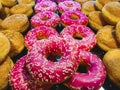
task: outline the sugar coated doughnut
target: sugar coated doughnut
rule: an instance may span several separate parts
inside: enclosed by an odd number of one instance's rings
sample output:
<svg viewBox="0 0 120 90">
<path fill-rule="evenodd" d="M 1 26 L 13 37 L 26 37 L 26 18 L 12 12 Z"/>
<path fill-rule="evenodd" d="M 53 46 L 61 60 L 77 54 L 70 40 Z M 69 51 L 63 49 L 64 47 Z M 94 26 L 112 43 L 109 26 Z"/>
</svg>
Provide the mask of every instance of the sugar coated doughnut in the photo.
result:
<svg viewBox="0 0 120 90">
<path fill-rule="evenodd" d="M 40 81 L 46 83 L 53 83 L 51 84 L 61 83 L 67 79 L 72 75 L 73 75 L 76 69 L 77 69 L 78 63 L 78 61 L 77 63 L 75 59 L 74 61 L 74 57 L 73 55 L 69 49 L 69 45 L 66 44 L 63 38 L 57 37 L 58 36 L 53 36 L 51 37 L 45 41 L 37 42 L 35 43 L 33 47 L 28 53 L 28 57 L 26 66 L 32 77 L 37 79 L 37 81 Z M 59 57 L 59 60 L 56 60 L 57 57 Z"/>
<path fill-rule="evenodd" d="M 18 4 L 26 4 L 33 7 L 35 4 L 35 0 L 17 0 Z"/>
<path fill-rule="evenodd" d="M 31 25 L 35 27 L 38 26 L 43 26 L 43 25 L 51 27 L 56 27 L 60 20 L 59 14 L 58 16 L 56 13 L 49 11 L 43 11 L 45 12 L 40 12 L 34 15 L 31 19 Z"/>
<path fill-rule="evenodd" d="M 96 36 L 92 30 L 88 27 L 84 25 L 70 25 L 72 26 L 67 26 L 66 28 L 62 29 L 64 30 L 59 34 L 66 39 L 64 40 L 67 40 L 67 42 L 74 46 L 75 44 L 77 46 L 75 46 L 77 49 L 81 49 L 88 50 L 88 51 L 92 49 L 96 44 Z"/>
<path fill-rule="evenodd" d="M 117 40 L 119 43 L 120 45 L 120 20 L 116 25 L 116 29 L 115 33 L 116 33 Z"/>
<path fill-rule="evenodd" d="M 81 7 L 82 6 L 78 3 L 74 1 L 63 1 L 65 2 L 60 2 L 58 5 L 58 9 L 60 13 L 62 13 L 66 11 L 71 11 L 69 10 L 74 11 L 80 11 Z"/>
<path fill-rule="evenodd" d="M 64 12 L 61 16 L 61 22 L 63 26 L 71 25 L 72 24 L 85 25 L 88 23 L 88 17 L 86 15 L 79 11 L 68 11 Z"/>
<path fill-rule="evenodd" d="M 26 34 L 25 39 L 25 45 L 28 49 L 32 48 L 33 44 L 37 41 L 39 40 L 39 41 L 43 39 L 45 39 L 53 35 L 59 36 L 58 35 L 58 34 L 56 30 L 50 27 L 42 26 L 38 26 L 40 27 L 37 27 L 31 30 Z"/>
<path fill-rule="evenodd" d="M 27 56 L 26 55 L 22 57 L 15 63 L 15 64 L 10 73 L 9 78 L 10 85 L 12 88 L 12 90 L 49 90 L 48 87 L 52 87 L 48 85 L 47 84 L 45 89 L 45 85 L 43 85 L 34 80 L 30 75 L 25 66 L 26 66 L 26 62 Z"/>
<path fill-rule="evenodd" d="M 57 9 L 57 4 L 55 2 L 49 1 L 41 1 L 41 2 L 36 4 L 34 10 L 36 11 L 34 12 L 39 12 L 50 11 L 55 12 Z"/>
<path fill-rule="evenodd" d="M 70 88 L 74 89 L 75 90 L 98 90 L 103 84 L 105 80 L 106 76 L 106 71 L 104 65 L 101 60 L 100 58 L 93 54 L 89 52 L 85 51 L 81 51 L 83 50 L 77 52 L 79 53 L 75 54 L 77 55 L 77 59 L 80 60 L 81 60 L 79 67 L 81 66 L 85 66 L 86 68 L 86 72 L 77 71 L 65 84 L 66 85 Z"/>
</svg>

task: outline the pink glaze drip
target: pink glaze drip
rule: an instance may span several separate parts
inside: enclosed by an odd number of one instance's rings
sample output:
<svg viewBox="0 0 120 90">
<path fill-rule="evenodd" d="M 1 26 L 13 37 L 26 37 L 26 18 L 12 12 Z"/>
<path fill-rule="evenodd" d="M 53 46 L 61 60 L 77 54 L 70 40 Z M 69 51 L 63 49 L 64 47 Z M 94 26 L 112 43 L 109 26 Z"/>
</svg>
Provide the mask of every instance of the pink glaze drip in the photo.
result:
<svg viewBox="0 0 120 90">
<path fill-rule="evenodd" d="M 39 26 L 43 26 L 54 27 L 59 23 L 60 19 L 59 15 L 56 14 L 56 13 L 48 11 L 43 11 L 45 12 L 40 12 L 34 15 L 31 19 L 31 25 L 35 27 Z M 44 18 L 48 18 L 48 20 L 41 20 Z"/>
<path fill-rule="evenodd" d="M 79 53 L 75 54 L 77 55 L 77 60 L 81 60 L 89 65 L 89 69 L 87 73 L 83 73 L 77 72 L 64 84 L 67 85 L 67 86 L 76 90 L 98 90 L 103 84 L 105 80 L 106 76 L 106 71 L 104 66 L 100 58 L 93 54 L 89 52 L 85 51 L 81 51 L 83 50 L 77 52 Z"/>
<path fill-rule="evenodd" d="M 25 39 L 25 46 L 26 46 L 28 50 L 32 48 L 34 43 L 39 40 L 36 38 L 38 37 L 45 37 L 46 39 L 51 36 L 55 35 L 58 36 L 59 35 L 57 31 L 54 29 L 50 27 L 44 26 L 38 26 L 40 27 L 36 27 L 31 30 L 26 34 Z M 38 41 L 44 40 L 45 39 L 42 39 Z"/>
<path fill-rule="evenodd" d="M 45 0 L 47 1 L 42 1 L 36 4 L 34 9 L 36 13 L 37 12 L 38 13 L 39 12 L 50 11 L 55 12 L 57 9 L 57 4 L 56 3 L 52 1 L 49 1 Z M 46 8 L 46 6 L 47 6 L 47 7 Z"/>
<path fill-rule="evenodd" d="M 26 68 L 26 62 L 27 56 L 26 55 L 24 56 L 17 61 L 14 66 L 10 73 L 9 77 L 9 81 L 12 88 L 12 90 L 49 90 L 51 87 L 51 85 L 47 84 L 49 85 L 41 84 L 43 83 L 38 83 L 33 79 L 29 73 Z"/>
<path fill-rule="evenodd" d="M 77 49 L 81 49 L 89 51 L 96 45 L 96 36 L 92 30 L 88 27 L 84 25 L 70 25 L 72 26 L 68 26 L 65 28 L 63 30 L 60 34 L 60 36 L 62 36 L 66 41 L 67 43 L 68 41 L 69 45 L 71 45 L 74 49 L 79 50 Z M 79 34 L 83 37 L 82 38 L 81 40 L 74 39 L 74 37 L 73 36 L 77 34 Z"/>
<path fill-rule="evenodd" d="M 71 11 L 80 11 L 81 9 L 81 5 L 77 2 L 69 0 L 65 0 L 67 1 L 61 2 L 58 4 L 58 9 L 60 12 Z M 73 5 L 71 7 L 67 6 L 69 5 Z"/>
<path fill-rule="evenodd" d="M 65 25 L 67 26 L 72 24 L 83 25 L 87 25 L 88 21 L 88 17 L 83 13 L 79 11 L 68 11 L 64 12 L 61 16 L 61 22 Z M 78 19 L 73 19 L 69 17 L 73 14 L 74 14 L 80 18 Z"/>
<path fill-rule="evenodd" d="M 57 84 L 55 83 L 60 83 L 64 81 L 70 77 L 70 76 L 74 74 L 76 69 L 77 69 L 78 65 L 78 62 L 73 58 L 75 58 L 74 55 L 70 49 L 69 51 L 69 45 L 66 45 L 65 41 L 61 38 L 56 36 L 54 36 L 50 37 L 45 43 L 44 41 L 40 42 L 36 42 L 33 47 L 28 53 L 28 57 L 29 57 L 27 61 L 27 67 L 31 75 L 35 78 L 37 78 L 38 81 L 41 81 L 47 83 L 47 82 Z M 60 59 L 60 61 L 56 62 L 48 61 L 46 57 L 46 56 L 48 53 L 57 54 L 55 53 L 60 53 L 62 55 Z"/>
</svg>

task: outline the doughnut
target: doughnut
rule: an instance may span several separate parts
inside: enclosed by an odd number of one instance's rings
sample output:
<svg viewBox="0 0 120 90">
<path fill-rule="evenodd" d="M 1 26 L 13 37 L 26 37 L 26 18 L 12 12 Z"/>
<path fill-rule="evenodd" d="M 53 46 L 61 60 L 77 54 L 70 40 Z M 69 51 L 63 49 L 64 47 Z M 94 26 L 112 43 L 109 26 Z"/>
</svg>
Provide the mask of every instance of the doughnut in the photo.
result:
<svg viewBox="0 0 120 90">
<path fill-rule="evenodd" d="M 105 53 L 104 57 L 103 58 L 103 62 L 106 68 L 107 73 L 110 80 L 111 81 L 116 85 L 119 87 L 120 87 L 120 81 L 119 83 L 120 79 L 120 48 L 115 48 L 117 49 L 112 49 Z"/>
<path fill-rule="evenodd" d="M 99 90 L 99 89 L 103 84 L 105 80 L 106 76 L 106 72 L 104 64 L 103 64 L 101 59 L 96 55 L 95 55 L 90 52 L 84 51 L 80 50 L 82 51 L 78 51 L 78 53 L 76 55 L 78 60 L 80 60 L 80 64 L 79 67 L 83 67 L 81 66 L 85 67 L 86 71 L 85 69 L 85 72 L 82 72 L 81 69 L 78 68 L 78 70 L 69 80 L 64 83 L 64 84 L 70 88 L 74 89 L 75 90 Z"/>
<path fill-rule="evenodd" d="M 42 25 L 46 26 L 51 27 L 56 27 L 59 22 L 60 22 L 60 18 L 59 15 L 56 14 L 56 13 L 49 11 L 43 11 L 45 12 L 40 12 L 36 14 L 32 17 L 30 21 L 32 26 L 35 27 L 40 26 L 44 26 Z"/>
<path fill-rule="evenodd" d="M 85 2 L 82 6 L 82 7 L 81 11 L 87 15 L 89 15 L 90 12 L 95 11 L 96 11 L 95 2 L 96 1 L 89 1 Z"/>
<path fill-rule="evenodd" d="M 0 1 L 0 12 L 3 7 L 1 3 Z"/>
<path fill-rule="evenodd" d="M 1 25 L 3 20 L 1 18 L 0 21 L 0 31 L 2 29 L 2 25 Z"/>
<path fill-rule="evenodd" d="M 66 11 L 80 11 L 81 7 L 82 6 L 78 3 L 74 1 L 63 1 L 65 2 L 60 2 L 58 5 L 58 9 L 60 13 L 62 13 Z"/>
<path fill-rule="evenodd" d="M 28 50 L 33 47 L 33 44 L 37 41 L 43 40 L 49 37 L 54 35 L 58 36 L 58 34 L 56 30 L 50 27 L 44 26 L 38 26 L 40 27 L 36 27 L 29 31 L 28 32 L 25 37 L 25 46 L 26 46 Z"/>
<path fill-rule="evenodd" d="M 100 11 L 93 11 L 91 12 L 90 12 L 88 16 L 89 22 L 88 23 L 91 28 L 96 31 L 97 31 L 106 25 L 107 25 L 107 24 L 104 19 L 102 15 L 102 12 Z"/>
<path fill-rule="evenodd" d="M 39 3 L 43 1 L 56 1 L 54 0 L 35 0 L 37 4 L 38 3 Z"/>
<path fill-rule="evenodd" d="M 57 4 L 55 2 L 51 1 L 42 1 L 36 4 L 34 9 L 36 13 L 40 12 L 49 11 L 55 12 L 57 9 Z"/>
<path fill-rule="evenodd" d="M 74 1 L 72 0 L 56 0 L 57 4 L 58 3 L 66 1 Z"/>
<path fill-rule="evenodd" d="M 118 2 L 110 2 L 106 4 L 105 4 L 103 8 L 102 9 L 102 13 L 103 17 L 107 23 L 111 24 L 112 25 L 116 25 L 119 20 L 120 22 L 120 13 L 119 15 L 120 9 L 120 3 Z"/>
<path fill-rule="evenodd" d="M 18 4 L 14 6 L 10 9 L 11 14 L 24 14 L 29 17 L 33 14 L 33 10 L 31 6 L 26 4 Z"/>
<path fill-rule="evenodd" d="M 26 68 L 26 62 L 27 56 L 26 55 L 22 57 L 15 63 L 15 64 L 10 73 L 9 78 L 9 82 L 12 89 L 13 90 L 50 90 L 48 88 L 52 87 L 50 86 L 52 85 L 43 85 L 34 80 L 29 73 Z"/>
<path fill-rule="evenodd" d="M 56 36 L 50 36 L 52 37 L 48 37 L 50 38 L 45 40 L 47 41 L 36 42 L 33 46 L 33 48 L 29 51 L 28 52 L 28 56 L 27 54 L 28 58 L 27 61 L 26 66 L 28 69 L 28 70 L 33 78 L 37 78 L 35 79 L 40 82 L 40 81 L 44 83 L 49 83 L 54 84 L 59 83 L 59 84 L 63 82 L 72 76 L 77 68 L 78 64 L 77 60 L 74 59 L 74 55 L 70 49 L 69 45 L 67 44 L 63 38 Z M 57 59 L 58 58 L 60 59 Z"/>
<path fill-rule="evenodd" d="M 18 4 L 27 4 L 33 7 L 35 4 L 35 0 L 17 0 Z"/>
<path fill-rule="evenodd" d="M 98 10 L 102 10 L 102 9 L 106 3 L 107 4 L 109 2 L 120 1 L 118 0 L 96 0 L 96 1 L 95 5 Z"/>
<path fill-rule="evenodd" d="M 12 60 L 8 55 L 5 59 L 5 61 L 1 64 L 0 65 L 0 78 L 1 76 L 0 81 L 0 90 L 7 90 L 7 88 L 9 80 L 8 81 L 9 76 L 8 75 L 10 71 L 13 67 L 14 64 Z"/>
<path fill-rule="evenodd" d="M 61 16 L 61 22 L 64 27 L 72 24 L 83 25 L 87 25 L 88 21 L 88 17 L 83 13 L 79 11 L 74 11 L 76 12 L 72 11 L 68 11 L 64 12 Z"/>
<path fill-rule="evenodd" d="M 74 45 L 72 46 L 77 45 L 75 47 L 78 49 L 88 50 L 88 51 L 92 49 L 96 44 L 96 36 L 92 30 L 88 27 L 84 25 L 72 25 L 68 26 L 62 30 L 61 34 L 60 32 L 60 37 L 61 35 L 64 39 L 65 37 L 65 40 L 69 43 L 71 44 L 69 45 Z"/>
<path fill-rule="evenodd" d="M 0 64 L 4 61 L 10 50 L 10 43 L 8 39 L 5 35 L 0 32 Z"/>
<path fill-rule="evenodd" d="M 24 39 L 23 35 L 19 32 L 16 32 L 12 30 L 2 30 L 4 31 L 0 31 L 9 39 L 11 46 L 11 48 L 9 54 L 10 57 L 14 57 L 21 53 L 23 51 L 24 47 Z"/>
<path fill-rule="evenodd" d="M 3 5 L 7 7 L 11 7 L 17 4 L 17 0 L 0 0 L 0 1 L 2 4 Z"/>
<path fill-rule="evenodd" d="M 98 31 L 96 35 L 97 43 L 97 44 L 102 50 L 107 51 L 111 49 L 113 49 L 118 48 L 118 47 L 115 37 L 115 33 L 116 29 L 115 31 L 114 26 L 108 25 L 105 26 Z"/>
<path fill-rule="evenodd" d="M 116 26 L 116 32 L 115 30 L 117 40 L 120 45 L 120 21 L 119 21 Z"/>
<path fill-rule="evenodd" d="M 12 15 L 8 17 L 3 20 L 2 25 L 3 29 L 10 29 L 15 31 L 24 32 L 28 29 L 29 25 L 28 17 L 26 15 L 22 14 L 16 14 Z"/>
<path fill-rule="evenodd" d="M 86 2 L 89 1 L 94 1 L 92 0 L 73 0 L 75 1 L 82 5 Z"/>
</svg>

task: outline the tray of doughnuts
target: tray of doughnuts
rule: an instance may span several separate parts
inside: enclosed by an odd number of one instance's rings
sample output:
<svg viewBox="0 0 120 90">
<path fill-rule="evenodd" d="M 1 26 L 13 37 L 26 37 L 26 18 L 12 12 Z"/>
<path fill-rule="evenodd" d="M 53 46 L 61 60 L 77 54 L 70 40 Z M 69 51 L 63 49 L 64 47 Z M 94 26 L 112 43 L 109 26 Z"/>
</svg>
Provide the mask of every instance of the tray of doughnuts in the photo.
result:
<svg viewBox="0 0 120 90">
<path fill-rule="evenodd" d="M 0 0 L 0 62 L 0 77 L 1 75 L 0 84 L 0 90 L 120 90 L 120 75 L 119 77 L 120 69 L 119 71 L 120 65 L 120 14 L 119 16 L 120 8 L 120 4 L 119 0 Z"/>
</svg>

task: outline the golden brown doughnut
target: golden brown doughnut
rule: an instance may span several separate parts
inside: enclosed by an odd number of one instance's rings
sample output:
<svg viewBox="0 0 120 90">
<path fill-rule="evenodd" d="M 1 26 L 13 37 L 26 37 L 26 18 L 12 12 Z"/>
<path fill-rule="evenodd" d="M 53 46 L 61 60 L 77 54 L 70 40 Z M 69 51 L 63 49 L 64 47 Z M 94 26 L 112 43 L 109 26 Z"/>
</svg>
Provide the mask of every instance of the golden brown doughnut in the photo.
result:
<svg viewBox="0 0 120 90">
<path fill-rule="evenodd" d="M 13 57 L 19 54 L 23 51 L 24 47 L 24 39 L 23 35 L 19 32 L 16 32 L 12 30 L 2 30 L 4 31 L 0 31 L 9 39 L 11 46 L 11 47 L 9 55 L 11 57 Z"/>
<path fill-rule="evenodd" d="M 2 22 L 2 19 L 0 19 L 0 31 L 2 28 L 2 24 L 1 26 Z"/>
<path fill-rule="evenodd" d="M 29 25 L 28 17 L 24 14 L 15 14 L 13 15 L 12 15 L 4 19 L 2 23 L 2 27 L 5 29 L 8 29 L 21 32 L 24 32 L 28 29 Z"/>
<path fill-rule="evenodd" d="M 9 79 L 8 78 L 9 73 L 12 68 L 14 64 L 10 57 L 8 55 L 5 60 L 1 65 L 0 63 L 0 90 L 6 90 L 6 87 L 7 89 Z"/>
<path fill-rule="evenodd" d="M 118 48 L 116 49 L 112 49 L 107 52 L 104 56 L 103 58 L 103 62 L 106 68 L 107 72 L 108 75 L 110 80 L 118 86 L 120 87 L 120 49 Z"/>
<path fill-rule="evenodd" d="M 101 11 L 92 11 L 91 13 L 90 11 L 88 18 L 89 16 L 89 24 L 88 22 L 89 25 L 92 29 L 97 31 L 107 24 L 104 20 L 103 16 L 102 15 Z"/>
<path fill-rule="evenodd" d="M 118 0 L 96 0 L 96 2 L 95 6 L 96 6 L 98 10 L 102 10 L 103 7 L 106 3 L 116 1 L 120 1 Z"/>
<path fill-rule="evenodd" d="M 0 1 L 0 11 L 2 9 L 2 5 Z"/>
<path fill-rule="evenodd" d="M 4 34 L 0 33 L 0 63 L 4 61 L 4 60 L 8 54 L 10 50 L 10 43 L 8 39 Z"/>
<path fill-rule="evenodd" d="M 75 1 L 81 4 L 81 5 L 86 2 L 89 1 L 94 1 L 92 0 L 73 0 Z"/>
<path fill-rule="evenodd" d="M 114 26 L 107 25 L 105 26 L 98 31 L 96 35 L 97 43 L 97 44 L 102 50 L 107 51 L 111 49 L 119 48 L 118 47 L 117 42 L 116 41 L 114 33 L 115 35 L 115 31 Z"/>
<path fill-rule="evenodd" d="M 112 25 L 116 25 L 119 20 L 120 22 L 120 3 L 118 2 L 110 2 L 106 4 L 105 5 L 102 9 L 102 14 L 106 22 Z"/>
<path fill-rule="evenodd" d="M 120 20 L 116 25 L 116 37 L 118 41 L 118 42 L 120 46 Z"/>
<path fill-rule="evenodd" d="M 35 4 L 35 0 L 17 0 L 18 2 L 18 4 L 27 4 L 31 6 L 34 6 Z"/>
<path fill-rule="evenodd" d="M 11 7 L 17 4 L 17 0 L 0 0 L 0 1 L 4 6 Z"/>
<path fill-rule="evenodd" d="M 33 11 L 32 7 L 30 5 L 24 4 L 18 4 L 14 6 L 10 9 L 11 14 L 24 14 L 29 17 L 32 15 Z"/>
<path fill-rule="evenodd" d="M 81 9 L 83 13 L 86 13 L 84 14 L 89 15 L 90 12 L 95 11 L 96 11 L 95 5 L 95 1 L 88 1 L 86 2 L 82 5 L 82 9 Z"/>
</svg>

